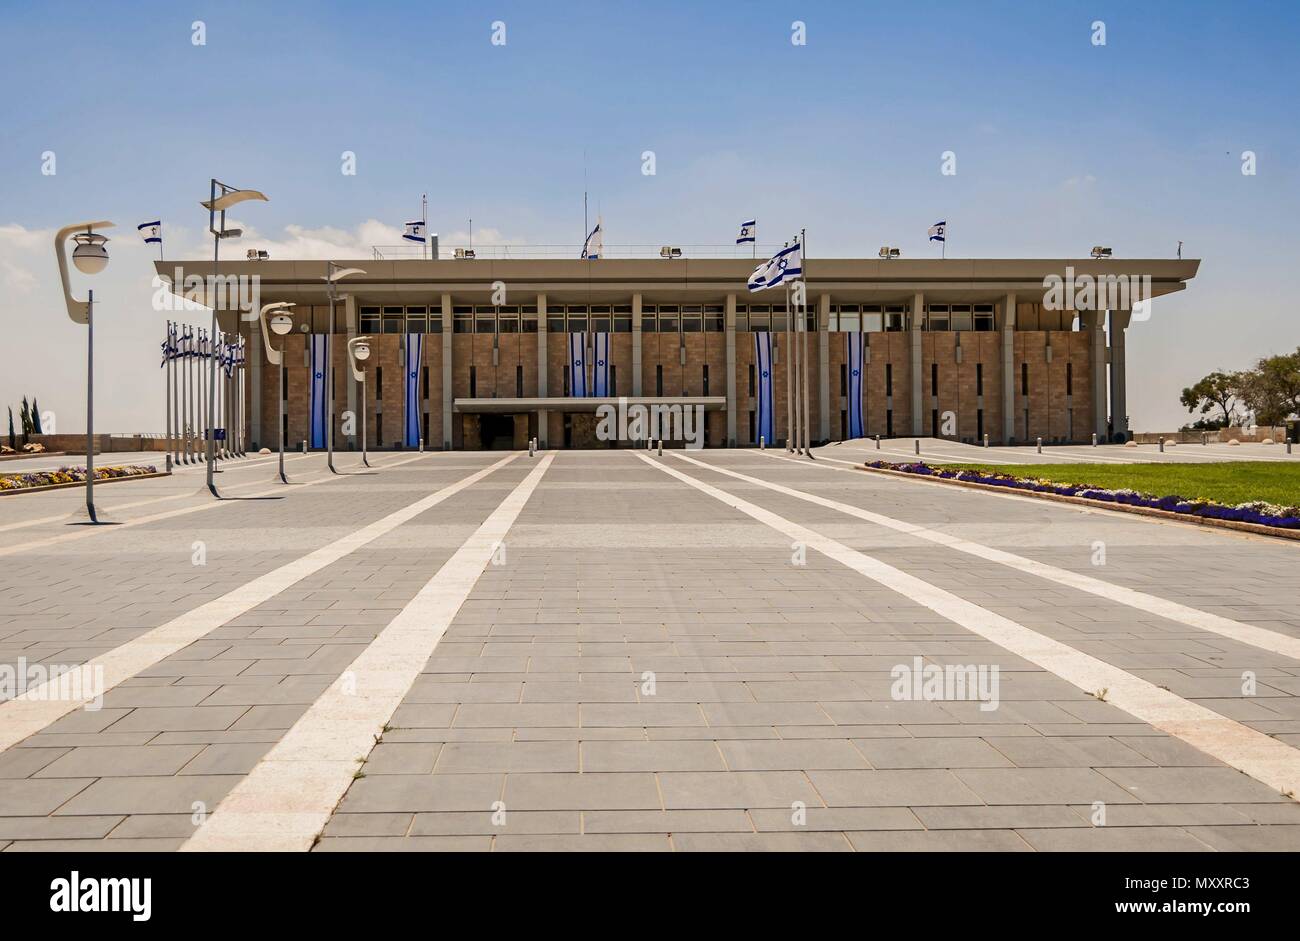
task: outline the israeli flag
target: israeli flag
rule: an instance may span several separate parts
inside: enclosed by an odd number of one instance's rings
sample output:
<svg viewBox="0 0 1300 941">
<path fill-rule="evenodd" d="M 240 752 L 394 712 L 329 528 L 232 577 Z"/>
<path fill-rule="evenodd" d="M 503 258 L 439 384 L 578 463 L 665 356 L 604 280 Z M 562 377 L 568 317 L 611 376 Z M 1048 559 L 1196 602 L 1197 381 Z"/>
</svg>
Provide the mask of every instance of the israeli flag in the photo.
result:
<svg viewBox="0 0 1300 941">
<path fill-rule="evenodd" d="M 593 337 L 593 383 L 592 396 L 597 397 L 607 397 L 611 395 L 609 379 L 610 373 L 610 345 L 608 332 L 594 332 Z"/>
<path fill-rule="evenodd" d="M 309 408 L 310 414 L 310 447 L 314 449 L 326 447 L 327 409 L 326 367 L 327 359 L 327 344 L 328 336 L 324 334 L 312 334 L 310 338 L 310 363 L 311 375 Z"/>
<path fill-rule="evenodd" d="M 422 433 L 421 383 L 422 347 L 423 333 L 407 333 L 405 339 L 405 395 L 404 446 L 412 448 L 418 447 Z"/>
<path fill-rule="evenodd" d="M 587 389 L 585 354 L 586 332 L 573 332 L 568 334 L 569 352 L 568 364 L 569 380 L 569 396 L 574 397 L 587 397 Z"/>
<path fill-rule="evenodd" d="M 748 290 L 752 292 L 768 289 L 779 285 L 788 279 L 796 279 L 802 275 L 802 247 L 798 241 L 783 249 L 766 262 L 754 270 L 747 283 Z"/>
<path fill-rule="evenodd" d="M 846 360 L 848 377 L 847 400 L 847 437 L 852 439 L 865 437 L 865 431 L 863 411 L 863 384 L 865 368 L 864 342 L 865 336 L 861 331 L 851 331 L 844 334 L 846 342 Z"/>
<path fill-rule="evenodd" d="M 419 220 L 405 223 L 405 231 L 402 237 L 406 240 L 424 244 L 426 241 L 426 222 Z"/>
<path fill-rule="evenodd" d="M 603 254 L 603 236 L 602 223 L 600 219 L 585 241 L 581 258 L 591 260 L 599 259 Z"/>
<path fill-rule="evenodd" d="M 774 444 L 774 433 L 773 392 L 774 386 L 771 333 L 767 331 L 754 332 L 755 344 L 755 368 L 757 373 L 756 434 L 770 446 Z"/>
<path fill-rule="evenodd" d="M 941 221 L 931 226 L 928 230 L 929 240 L 933 241 L 946 242 L 946 221 Z"/>
<path fill-rule="evenodd" d="M 145 243 L 156 243 L 161 245 L 162 239 L 161 220 L 141 224 L 137 227 Z"/>
<path fill-rule="evenodd" d="M 749 243 L 756 243 L 756 220 L 750 220 L 741 223 L 738 236 L 736 240 L 736 244 Z"/>
</svg>

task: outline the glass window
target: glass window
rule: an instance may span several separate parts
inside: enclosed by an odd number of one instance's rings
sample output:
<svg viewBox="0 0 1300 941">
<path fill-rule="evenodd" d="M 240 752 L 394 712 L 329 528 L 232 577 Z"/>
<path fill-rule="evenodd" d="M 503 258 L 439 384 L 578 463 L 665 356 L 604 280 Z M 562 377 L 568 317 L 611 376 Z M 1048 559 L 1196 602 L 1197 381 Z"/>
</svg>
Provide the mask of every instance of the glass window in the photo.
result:
<svg viewBox="0 0 1300 941">
<path fill-rule="evenodd" d="M 443 324 L 440 314 L 435 313 L 430 316 L 428 332 L 432 334 L 441 334 L 443 331 Z"/>
<path fill-rule="evenodd" d="M 883 313 L 877 309 L 873 311 L 865 311 L 861 314 L 862 328 L 863 332 L 881 332 L 883 329 Z"/>
<path fill-rule="evenodd" d="M 951 307 L 950 320 L 950 325 L 952 330 L 957 331 L 968 331 L 972 329 L 972 315 L 970 305 L 954 305 Z"/>
<path fill-rule="evenodd" d="M 519 316 L 517 312 L 517 308 L 502 308 L 498 316 L 498 326 L 499 332 L 504 334 L 508 333 L 513 334 L 519 332 Z"/>
<path fill-rule="evenodd" d="M 975 305 L 973 313 L 974 329 L 977 331 L 992 331 L 994 328 L 994 313 L 992 305 Z"/>
<path fill-rule="evenodd" d="M 495 311 L 489 308 L 487 314 L 480 310 L 475 317 L 475 332 L 482 334 L 492 334 L 496 332 L 496 322 Z"/>
<path fill-rule="evenodd" d="M 695 333 L 702 331 L 702 308 L 698 305 L 690 305 L 682 307 L 681 319 L 682 331 Z"/>
<path fill-rule="evenodd" d="M 658 332 L 663 333 L 674 333 L 678 332 L 679 326 L 679 315 L 675 306 L 670 307 L 660 305 L 657 326 Z"/>
<path fill-rule="evenodd" d="M 470 312 L 461 312 L 458 310 L 453 316 L 453 329 L 455 334 L 468 334 L 473 332 L 473 318 Z"/>
<path fill-rule="evenodd" d="M 558 310 L 554 308 L 549 308 L 547 315 L 547 326 L 548 332 L 563 333 L 565 328 L 565 320 L 562 308 Z"/>
<path fill-rule="evenodd" d="M 735 317 L 735 328 L 737 332 L 745 332 L 749 330 L 749 320 L 748 311 L 746 307 L 738 305 Z"/>
<path fill-rule="evenodd" d="M 771 330 L 774 332 L 782 332 L 786 330 L 788 322 L 786 310 L 785 306 L 775 305 L 772 307 L 771 322 Z"/>
<path fill-rule="evenodd" d="M 748 317 L 751 331 L 758 332 L 768 331 L 770 327 L 770 308 L 764 305 L 750 305 L 748 312 Z"/>
<path fill-rule="evenodd" d="M 855 332 L 861 330 L 861 315 L 856 305 L 841 305 L 838 314 L 838 324 L 832 323 L 831 329 L 846 332 Z"/>
<path fill-rule="evenodd" d="M 611 328 L 611 316 L 608 314 L 601 314 L 593 311 L 591 319 L 591 329 L 595 332 L 610 332 Z"/>
<path fill-rule="evenodd" d="M 704 324 L 706 332 L 723 332 L 725 328 L 725 312 L 720 308 L 716 309 L 706 308 L 704 318 L 705 322 Z"/>
<path fill-rule="evenodd" d="M 381 332 L 381 325 L 380 308 L 376 307 L 362 307 L 360 311 L 360 325 L 359 327 L 361 334 L 377 334 Z"/>
<path fill-rule="evenodd" d="M 587 329 L 587 315 L 584 313 L 574 314 L 571 307 L 567 317 L 567 330 L 571 333 L 585 332 Z"/>
<path fill-rule="evenodd" d="M 618 333 L 630 333 L 632 330 L 632 319 L 630 311 L 627 313 L 621 313 L 616 311 L 613 317 L 613 332 Z"/>
</svg>

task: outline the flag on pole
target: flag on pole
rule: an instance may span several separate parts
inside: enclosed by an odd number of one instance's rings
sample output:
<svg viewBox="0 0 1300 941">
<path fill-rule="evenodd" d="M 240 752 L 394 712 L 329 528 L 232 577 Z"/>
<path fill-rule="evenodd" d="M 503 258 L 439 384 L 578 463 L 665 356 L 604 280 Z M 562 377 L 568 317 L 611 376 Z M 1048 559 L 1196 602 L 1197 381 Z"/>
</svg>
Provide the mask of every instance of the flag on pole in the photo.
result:
<svg viewBox="0 0 1300 941">
<path fill-rule="evenodd" d="M 422 432 L 421 421 L 420 370 L 422 363 L 422 333 L 407 333 L 405 339 L 405 366 L 404 379 L 405 387 L 404 446 L 411 448 L 418 448 Z"/>
<path fill-rule="evenodd" d="M 864 352 L 864 334 L 860 331 L 849 331 L 844 334 L 846 342 L 846 360 L 848 376 L 847 405 L 848 439 L 865 437 L 865 431 L 863 411 L 863 386 L 865 359 Z"/>
<path fill-rule="evenodd" d="M 770 446 L 774 443 L 773 377 L 771 332 L 757 330 L 754 334 L 755 342 L 755 367 L 757 374 L 757 390 L 755 435 L 764 439 L 766 444 Z"/>
<path fill-rule="evenodd" d="M 594 260 L 600 258 L 603 254 L 603 239 L 602 220 L 598 217 L 597 223 L 587 238 L 584 244 L 581 257 L 588 260 Z"/>
<path fill-rule="evenodd" d="M 158 221 L 148 222 L 138 225 L 138 230 L 146 244 L 153 243 L 162 245 L 162 237 L 161 220 Z"/>
<path fill-rule="evenodd" d="M 568 364 L 569 384 L 569 397 L 587 397 L 587 391 L 585 352 L 586 332 L 572 332 L 568 334 L 569 350 Z"/>
<path fill-rule="evenodd" d="M 748 280 L 747 287 L 752 292 L 763 290 L 780 285 L 787 279 L 795 279 L 802 275 L 802 245 L 797 241 L 792 245 L 784 248 L 762 265 L 758 266 Z"/>
<path fill-rule="evenodd" d="M 309 409 L 310 415 L 310 448 L 324 448 L 326 444 L 327 413 L 326 374 L 326 353 L 328 336 L 324 334 L 311 334 L 310 339 L 311 376 Z"/>
<path fill-rule="evenodd" d="M 946 241 L 946 221 L 940 221 L 933 225 L 928 230 L 929 241 L 937 241 L 942 243 Z"/>
<path fill-rule="evenodd" d="M 738 235 L 736 239 L 736 244 L 749 243 L 756 243 L 756 220 L 750 220 L 741 223 Z"/>
<path fill-rule="evenodd" d="M 426 223 L 420 220 L 405 223 L 405 231 L 402 237 L 406 240 L 423 244 L 427 241 L 426 234 Z"/>
<path fill-rule="evenodd" d="M 608 397 L 611 393 L 609 388 L 610 362 L 609 332 L 594 332 L 593 337 L 593 381 L 592 395 L 596 397 Z"/>
</svg>

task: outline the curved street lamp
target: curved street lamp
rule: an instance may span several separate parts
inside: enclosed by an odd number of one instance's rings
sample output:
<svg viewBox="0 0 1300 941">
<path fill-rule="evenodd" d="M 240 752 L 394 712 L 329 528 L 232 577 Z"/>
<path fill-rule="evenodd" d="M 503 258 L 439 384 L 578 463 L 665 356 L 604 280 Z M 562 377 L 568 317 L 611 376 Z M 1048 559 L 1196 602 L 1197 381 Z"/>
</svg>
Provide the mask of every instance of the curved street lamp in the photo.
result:
<svg viewBox="0 0 1300 941">
<path fill-rule="evenodd" d="M 221 239 L 242 237 L 242 230 L 237 228 L 227 229 L 225 223 L 226 211 L 233 206 L 250 200 L 269 201 L 265 195 L 255 190 L 241 190 L 227 185 L 213 178 L 211 182 L 210 199 L 199 204 L 209 211 L 209 231 L 214 235 L 214 268 L 209 300 L 212 311 L 212 338 L 215 349 L 218 333 L 217 303 L 216 296 L 219 279 L 219 248 Z M 215 465 L 215 407 L 218 366 L 214 355 L 209 361 L 209 392 L 207 414 L 206 452 L 207 470 L 207 487 L 214 497 L 221 498 L 214 481 Z"/>
<path fill-rule="evenodd" d="M 326 283 L 329 300 L 329 324 L 326 345 L 327 427 L 327 466 L 331 472 L 338 473 L 333 464 L 334 421 L 334 392 L 332 347 L 335 327 L 335 305 L 337 297 L 337 282 L 351 276 L 366 273 L 363 269 L 344 267 L 330 260 L 327 264 L 327 274 L 323 279 Z"/>
<path fill-rule="evenodd" d="M 114 227 L 113 223 L 106 221 L 94 221 L 64 227 L 56 233 L 54 243 L 68 315 L 73 322 L 87 326 L 87 451 L 85 472 L 86 478 L 86 508 L 89 522 L 96 525 L 99 521 L 93 500 L 94 466 L 93 425 L 93 290 L 88 290 L 88 299 L 83 302 L 73 297 L 70 287 L 65 244 L 70 234 L 79 233 L 73 236 L 77 244 L 73 254 L 73 262 L 80 272 L 91 275 L 101 272 L 108 264 L 108 254 L 105 245 L 108 239 L 94 230 Z"/>
<path fill-rule="evenodd" d="M 348 341 L 347 348 L 354 380 L 361 384 L 361 419 L 362 463 L 368 468 L 366 418 L 367 410 L 365 373 L 359 364 L 369 359 L 371 351 L 369 336 L 358 336 Z"/>
<path fill-rule="evenodd" d="M 276 302 L 262 307 L 259 317 L 259 321 L 269 363 L 277 368 L 278 378 L 278 397 L 279 476 L 282 483 L 288 483 L 284 468 L 284 439 L 285 435 L 283 341 L 279 350 L 273 349 L 270 338 L 270 331 L 283 338 L 293 329 L 293 316 L 288 310 L 296 305 L 291 302 Z M 268 332 L 268 314 L 272 315 Z"/>
</svg>

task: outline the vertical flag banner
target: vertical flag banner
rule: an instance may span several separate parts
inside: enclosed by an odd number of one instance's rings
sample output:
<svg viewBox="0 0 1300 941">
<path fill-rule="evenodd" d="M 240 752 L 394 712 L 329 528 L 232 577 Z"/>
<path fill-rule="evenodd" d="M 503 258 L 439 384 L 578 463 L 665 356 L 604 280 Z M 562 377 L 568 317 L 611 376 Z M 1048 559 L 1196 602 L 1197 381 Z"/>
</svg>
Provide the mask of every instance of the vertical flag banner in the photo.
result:
<svg viewBox="0 0 1300 941">
<path fill-rule="evenodd" d="M 611 393 L 609 386 L 609 363 L 610 353 L 609 332 L 594 332 L 593 337 L 593 381 L 592 396 L 597 397 L 608 397 Z"/>
<path fill-rule="evenodd" d="M 571 397 L 587 397 L 587 389 L 585 354 L 586 332 L 572 332 L 568 334 L 569 350 L 568 366 L 569 374 L 569 393 Z"/>
<path fill-rule="evenodd" d="M 774 445 L 774 432 L 772 346 L 771 332 L 766 331 L 754 332 L 755 344 L 755 365 L 757 376 L 756 433 L 759 437 L 764 438 L 768 446 Z"/>
<path fill-rule="evenodd" d="M 863 409 L 863 385 L 865 360 L 864 351 L 865 335 L 860 331 L 851 331 L 844 334 L 846 342 L 846 358 L 848 378 L 847 399 L 847 436 L 851 439 L 865 437 Z"/>
<path fill-rule="evenodd" d="M 310 364 L 311 372 L 310 395 L 310 439 L 309 446 L 314 449 L 326 447 L 326 427 L 327 415 L 326 364 L 327 334 L 311 334 L 310 339 Z"/>
<path fill-rule="evenodd" d="M 405 369 L 404 373 L 405 389 L 404 446 L 414 448 L 419 446 L 421 431 L 420 373 L 422 361 L 422 333 L 407 333 L 405 339 Z"/>
</svg>

